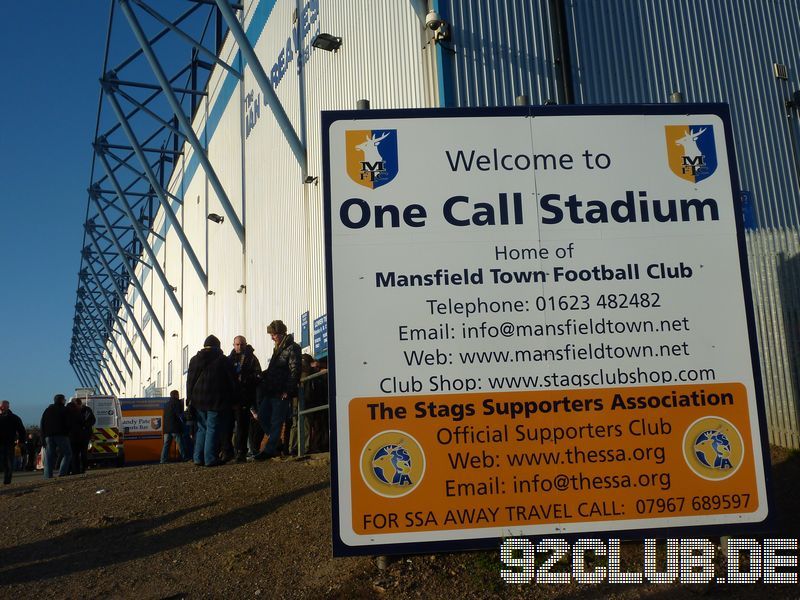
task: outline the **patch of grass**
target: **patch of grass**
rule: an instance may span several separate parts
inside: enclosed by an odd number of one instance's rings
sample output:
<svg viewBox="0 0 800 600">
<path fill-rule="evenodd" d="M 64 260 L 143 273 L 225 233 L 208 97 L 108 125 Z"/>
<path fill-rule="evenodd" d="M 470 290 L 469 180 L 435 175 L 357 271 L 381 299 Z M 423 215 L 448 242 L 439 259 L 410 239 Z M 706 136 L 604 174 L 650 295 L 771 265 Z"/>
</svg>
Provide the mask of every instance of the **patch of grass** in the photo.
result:
<svg viewBox="0 0 800 600">
<path fill-rule="evenodd" d="M 502 592 L 507 585 L 500 575 L 500 570 L 507 567 L 500 562 L 499 552 L 493 551 L 484 551 L 471 554 L 467 566 L 468 575 L 476 588 L 481 589 L 482 588 L 488 592 L 497 593 Z"/>
</svg>

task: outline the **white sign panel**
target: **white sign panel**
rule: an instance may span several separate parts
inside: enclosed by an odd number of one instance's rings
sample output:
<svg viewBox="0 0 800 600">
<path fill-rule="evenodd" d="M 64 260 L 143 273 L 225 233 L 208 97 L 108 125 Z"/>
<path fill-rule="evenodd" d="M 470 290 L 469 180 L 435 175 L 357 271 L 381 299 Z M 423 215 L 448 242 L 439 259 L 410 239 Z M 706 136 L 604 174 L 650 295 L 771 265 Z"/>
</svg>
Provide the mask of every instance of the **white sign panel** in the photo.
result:
<svg viewBox="0 0 800 600">
<path fill-rule="evenodd" d="M 95 396 L 86 398 L 86 403 L 92 410 L 95 416 L 96 420 L 94 427 L 101 428 L 117 427 L 117 420 L 116 399 L 113 397 L 99 397 Z"/>
<path fill-rule="evenodd" d="M 761 523 L 768 515 L 755 337 L 726 106 L 682 106 L 593 109 L 507 109 L 463 112 L 401 111 L 326 113 L 324 117 L 329 343 L 334 439 L 334 547 L 339 554 L 477 547 L 507 536 L 631 531 Z"/>
<path fill-rule="evenodd" d="M 149 416 L 123 416 L 122 421 L 123 431 L 127 434 L 135 435 L 138 434 L 145 434 L 162 433 L 162 416 Z"/>
</svg>

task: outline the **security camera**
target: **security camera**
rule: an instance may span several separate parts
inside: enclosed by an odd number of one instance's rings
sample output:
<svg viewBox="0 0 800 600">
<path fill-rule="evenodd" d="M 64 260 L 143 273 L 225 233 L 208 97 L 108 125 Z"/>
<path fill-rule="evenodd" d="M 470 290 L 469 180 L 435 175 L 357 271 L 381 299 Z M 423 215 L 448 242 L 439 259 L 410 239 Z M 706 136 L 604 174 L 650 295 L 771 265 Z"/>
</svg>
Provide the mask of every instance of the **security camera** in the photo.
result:
<svg viewBox="0 0 800 600">
<path fill-rule="evenodd" d="M 432 10 L 427 13 L 425 22 L 426 28 L 430 29 L 434 34 L 434 41 L 440 41 L 449 39 L 450 32 L 448 23 L 435 11 Z"/>
<path fill-rule="evenodd" d="M 443 20 L 437 12 L 432 10 L 426 14 L 425 24 L 426 28 L 435 31 L 441 27 L 444 22 Z"/>
</svg>

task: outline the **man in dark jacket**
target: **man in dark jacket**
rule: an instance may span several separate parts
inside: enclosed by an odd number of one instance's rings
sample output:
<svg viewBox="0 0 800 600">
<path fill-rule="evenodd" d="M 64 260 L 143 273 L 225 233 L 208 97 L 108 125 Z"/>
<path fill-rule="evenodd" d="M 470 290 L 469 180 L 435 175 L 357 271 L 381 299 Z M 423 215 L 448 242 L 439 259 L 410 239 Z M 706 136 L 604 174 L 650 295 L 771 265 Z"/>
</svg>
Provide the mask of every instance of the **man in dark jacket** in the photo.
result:
<svg viewBox="0 0 800 600">
<path fill-rule="evenodd" d="M 81 419 L 80 410 L 80 405 L 77 398 L 73 398 L 67 403 L 66 408 L 68 427 L 68 435 L 72 457 L 70 464 L 70 474 L 80 474 L 80 447 L 82 435 L 80 419 Z"/>
<path fill-rule="evenodd" d="M 67 405 L 67 419 L 69 423 L 69 445 L 72 452 L 72 464 L 70 472 L 75 476 L 86 472 L 86 468 L 89 463 L 89 442 L 92 438 L 92 429 L 97 420 L 92 409 L 85 405 L 80 398 L 73 398 Z"/>
<path fill-rule="evenodd" d="M 258 460 L 263 460 L 279 455 L 278 446 L 281 428 L 289 413 L 292 398 L 297 395 L 301 369 L 301 350 L 298 344 L 294 342 L 293 336 L 288 334 L 286 325 L 281 320 L 276 320 L 269 324 L 267 331 L 275 345 L 271 359 L 266 371 L 262 375 L 262 380 L 259 386 L 259 398 L 258 419 L 263 429 L 269 438 L 264 450 L 254 457 Z"/>
<path fill-rule="evenodd" d="M 175 439 L 181 461 L 187 459 L 183 442 L 184 420 L 184 404 L 180 399 L 180 395 L 178 390 L 174 390 L 170 392 L 170 398 L 164 408 L 163 429 L 163 443 L 160 462 L 163 464 L 168 462 L 171 440 Z"/>
<path fill-rule="evenodd" d="M 71 468 L 71 474 L 81 474 L 85 472 L 88 464 L 88 448 L 96 418 L 91 408 L 84 404 L 81 398 L 74 398 L 67 405 L 67 409 L 69 424 L 69 438 L 72 455 Z"/>
<path fill-rule="evenodd" d="M 94 427 L 96 423 L 96 418 L 92 409 L 85 403 L 78 399 L 80 410 L 81 434 L 80 461 L 79 465 L 81 474 L 86 471 L 88 464 L 88 451 L 90 442 L 92 438 Z"/>
<path fill-rule="evenodd" d="M 52 477 L 55 466 L 57 451 L 60 451 L 61 457 L 59 476 L 65 476 L 69 473 L 71 458 L 71 450 L 68 437 L 69 429 L 68 417 L 65 405 L 65 398 L 63 394 L 56 394 L 53 402 L 44 412 L 41 419 L 40 428 L 45 440 L 44 478 L 48 479 Z"/>
<path fill-rule="evenodd" d="M 232 399 L 237 392 L 233 368 L 220 348 L 220 340 L 213 335 L 206 337 L 203 348 L 190 360 L 187 376 L 187 398 L 196 411 L 197 421 L 197 432 L 195 441 L 194 460 L 196 465 L 216 466 L 220 464 L 218 453 L 223 413 L 230 407 Z"/>
<path fill-rule="evenodd" d="M 7 400 L 3 400 L 0 404 L 0 467 L 4 472 L 3 484 L 7 485 L 11 483 L 15 456 L 15 443 L 23 444 L 26 438 L 26 432 L 23 424 L 20 418 L 10 410 L 10 404 Z"/>
<path fill-rule="evenodd" d="M 247 342 L 244 336 L 235 336 L 233 343 L 233 349 L 228 358 L 234 369 L 239 386 L 239 394 L 233 406 L 233 412 L 236 431 L 235 440 L 236 462 L 246 462 L 248 438 L 251 416 L 250 411 L 255 405 L 257 387 L 261 373 L 261 367 L 258 359 L 254 354 L 254 349 Z M 227 441 L 230 435 L 229 431 Z"/>
</svg>

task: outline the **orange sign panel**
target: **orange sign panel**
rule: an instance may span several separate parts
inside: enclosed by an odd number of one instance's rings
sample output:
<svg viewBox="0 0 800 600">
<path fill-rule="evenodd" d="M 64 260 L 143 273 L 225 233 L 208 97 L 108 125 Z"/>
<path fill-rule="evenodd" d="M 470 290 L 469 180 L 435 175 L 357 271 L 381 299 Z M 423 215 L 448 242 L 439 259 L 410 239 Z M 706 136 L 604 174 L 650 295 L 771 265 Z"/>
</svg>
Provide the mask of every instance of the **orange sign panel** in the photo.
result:
<svg viewBox="0 0 800 600">
<path fill-rule="evenodd" d="M 520 526 L 628 519 L 653 519 L 725 512 L 755 512 L 758 502 L 746 391 L 739 383 L 710 385 L 453 395 L 359 398 L 349 404 L 351 443 L 362 452 L 352 452 L 350 469 L 353 494 L 353 530 L 361 534 L 471 528 Z"/>
</svg>

